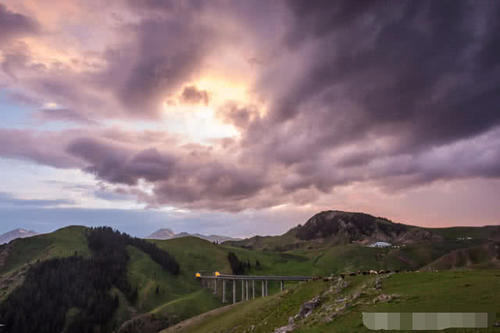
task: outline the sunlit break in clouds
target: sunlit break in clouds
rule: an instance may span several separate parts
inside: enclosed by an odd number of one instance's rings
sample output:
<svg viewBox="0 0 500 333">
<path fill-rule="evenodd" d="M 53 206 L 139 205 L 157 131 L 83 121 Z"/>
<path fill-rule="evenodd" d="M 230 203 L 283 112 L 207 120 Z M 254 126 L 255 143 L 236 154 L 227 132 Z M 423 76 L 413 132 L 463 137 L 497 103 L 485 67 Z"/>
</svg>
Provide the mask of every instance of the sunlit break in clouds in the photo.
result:
<svg viewBox="0 0 500 333">
<path fill-rule="evenodd" d="M 162 226 L 180 231 L 223 233 L 236 236 L 280 233 L 321 210 L 332 209 L 366 212 L 400 222 L 426 226 L 499 224 L 500 216 L 500 3 L 493 1 L 163 1 L 42 1 L 8 0 L 0 3 L 0 213 L 3 232 L 18 226 L 45 232 L 67 224 L 106 224 L 142 236 Z"/>
</svg>

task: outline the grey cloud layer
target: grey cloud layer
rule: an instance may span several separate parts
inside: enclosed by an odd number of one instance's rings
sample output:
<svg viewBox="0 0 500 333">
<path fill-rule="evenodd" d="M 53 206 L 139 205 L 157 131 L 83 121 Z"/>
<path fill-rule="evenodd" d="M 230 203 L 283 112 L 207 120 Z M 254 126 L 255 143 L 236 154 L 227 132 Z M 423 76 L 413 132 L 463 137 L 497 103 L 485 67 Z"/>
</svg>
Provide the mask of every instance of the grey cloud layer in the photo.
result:
<svg viewBox="0 0 500 333">
<path fill-rule="evenodd" d="M 36 21 L 22 14 L 13 12 L 8 9 L 2 4 L 0 4 L 0 46 L 4 42 L 16 37 L 35 32 L 38 28 Z"/>
<path fill-rule="evenodd" d="M 102 57 L 108 65 L 94 72 L 75 74 L 68 69 L 50 70 L 33 66 L 26 51 L 4 57 L 2 67 L 7 74 L 17 78 L 17 88 L 25 85 L 40 95 L 56 96 L 69 110 L 43 115 L 70 120 L 116 117 L 154 118 L 164 97 L 183 87 L 181 99 L 192 104 L 208 104 L 210 93 L 189 84 L 193 76 L 201 69 L 207 56 L 223 42 L 217 24 L 216 10 L 232 13 L 248 31 L 240 37 L 252 44 L 259 60 L 248 64 L 257 71 L 257 84 L 251 89 L 269 105 L 267 113 L 261 115 L 256 105 L 243 105 L 230 101 L 216 113 L 219 117 L 239 130 L 242 137 L 218 141 L 210 148 L 197 145 L 188 146 L 162 140 L 160 132 L 150 133 L 151 138 L 131 139 L 129 135 L 113 135 L 94 130 L 62 135 L 1 130 L 0 138 L 11 144 L 0 148 L 2 156 L 26 158 L 58 167 L 81 167 L 107 182 L 117 184 L 152 205 L 169 205 L 226 210 L 267 207 L 284 203 L 303 204 L 313 202 L 323 193 L 330 193 L 335 187 L 360 182 L 370 182 L 379 187 L 399 190 L 439 180 L 500 176 L 500 3 L 488 1 L 422 1 L 414 2 L 360 1 L 290 1 L 272 5 L 264 1 L 244 5 L 236 1 L 223 7 L 218 3 L 148 2 L 130 2 L 140 17 L 137 23 L 125 26 L 129 40 L 107 51 Z M 274 19 L 286 17 L 285 31 L 269 31 Z M 141 179 L 152 187 L 149 192 L 140 187 Z M 46 149 L 37 145 L 39 141 L 46 142 Z M 8 11 L 0 6 L 1 15 Z"/>
<path fill-rule="evenodd" d="M 372 131 L 385 126 L 392 130 L 401 130 L 409 134 L 408 143 L 413 145 L 443 143 L 480 133 L 498 124 L 500 120 L 498 109 L 500 98 L 497 92 L 500 85 L 500 48 L 498 44 L 500 8 L 498 4 L 486 1 L 424 1 L 416 3 L 404 2 L 393 4 L 381 1 L 358 3 L 336 2 L 326 7 L 310 8 L 308 14 L 297 12 L 297 29 L 303 35 L 319 39 L 319 44 L 313 66 L 307 76 L 307 88 L 299 84 L 294 98 L 304 102 L 316 99 L 323 105 L 330 105 L 329 115 L 333 121 L 342 116 L 353 119 L 357 130 Z M 343 110 L 335 105 L 342 95 L 357 103 L 353 110 Z M 278 107 L 286 118 L 294 114 Z M 291 31 L 290 36 L 298 34 Z"/>
<path fill-rule="evenodd" d="M 25 208 L 44 208 L 55 207 L 63 205 L 70 205 L 74 203 L 72 200 L 60 199 L 53 200 L 31 199 L 20 199 L 13 197 L 9 194 L 0 192 L 0 207 L 5 208 L 14 208 L 18 207 Z"/>
<path fill-rule="evenodd" d="M 171 149 L 174 153 L 162 151 L 153 148 L 138 150 L 131 149 L 89 138 L 79 138 L 70 143 L 67 151 L 72 155 L 81 158 L 89 165 L 86 170 L 94 174 L 99 178 L 111 183 L 134 186 L 138 184 L 141 179 L 153 184 L 153 194 L 140 193 L 139 196 L 153 206 L 169 204 L 173 203 L 200 208 L 205 206 L 212 207 L 224 206 L 230 210 L 244 209 L 237 203 L 254 195 L 265 186 L 265 175 L 255 170 L 239 165 L 237 166 L 228 161 L 219 161 L 208 151 L 201 147 Z M 225 200 L 229 202 L 224 204 L 217 202 Z"/>
<path fill-rule="evenodd" d="M 499 28 L 500 5 L 486 1 L 430 1 L 390 3 L 383 1 L 354 2 L 346 1 L 291 1 L 290 29 L 285 39 L 289 62 L 286 55 L 265 73 L 260 88 L 278 92 L 272 102 L 272 112 L 268 118 L 250 126 L 245 139 L 249 154 L 292 166 L 299 175 L 293 186 L 310 186 L 312 181 L 318 188 L 371 178 L 370 166 L 390 161 L 395 163 L 386 166 L 387 178 L 391 175 L 407 174 L 425 181 L 439 177 L 426 176 L 432 171 L 423 167 L 419 159 L 426 155 L 426 164 L 432 163 L 429 152 L 436 147 L 446 157 L 454 142 L 477 136 L 492 130 L 489 136 L 495 152 L 492 156 L 498 156 L 498 131 L 493 130 L 500 122 L 499 104 L 500 66 Z M 471 177 L 498 173 L 498 167 L 489 161 L 482 167 L 471 168 L 464 165 L 465 161 L 434 156 L 437 160 L 446 158 L 447 162 L 440 165 L 442 179 L 454 178 L 458 174 Z M 297 80 L 282 80 L 273 85 L 269 75 L 287 76 L 293 69 L 288 64 L 297 62 L 301 65 Z M 480 153 L 483 148 L 470 146 L 467 152 Z M 411 167 L 402 167 L 400 161 L 410 161 Z M 489 144 L 479 139 L 478 145 Z M 461 173 L 452 171 L 462 167 Z M 280 88 L 285 81 L 286 90 Z"/>
</svg>

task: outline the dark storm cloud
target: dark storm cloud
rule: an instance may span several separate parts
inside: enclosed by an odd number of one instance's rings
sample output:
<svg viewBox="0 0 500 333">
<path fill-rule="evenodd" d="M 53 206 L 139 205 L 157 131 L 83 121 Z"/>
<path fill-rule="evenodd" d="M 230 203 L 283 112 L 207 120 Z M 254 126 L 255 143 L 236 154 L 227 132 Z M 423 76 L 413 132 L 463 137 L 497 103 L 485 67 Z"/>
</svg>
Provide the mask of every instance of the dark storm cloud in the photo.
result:
<svg viewBox="0 0 500 333">
<path fill-rule="evenodd" d="M 175 161 L 171 156 L 160 154 L 156 149 L 150 149 L 139 151 L 135 151 L 129 148 L 121 147 L 92 138 L 81 138 L 73 141 L 68 145 L 67 151 L 74 156 L 79 157 L 91 165 L 85 169 L 94 174 L 99 178 L 107 181 L 111 183 L 118 183 L 130 185 L 135 185 L 139 179 L 144 179 L 151 182 L 167 179 L 171 174 Z"/>
<path fill-rule="evenodd" d="M 287 38 L 291 49 L 299 48 L 308 41 L 314 40 L 317 46 L 307 65 L 308 69 L 303 80 L 298 80 L 286 96 L 275 104 L 276 112 L 273 117 L 280 122 L 293 117 L 300 111 L 300 106 L 314 101 L 330 107 L 322 117 L 334 124 L 340 119 L 352 119 L 354 123 L 347 128 L 351 133 L 339 138 L 347 140 L 384 127 L 396 131 L 401 130 L 407 133 L 411 145 L 444 143 L 483 132 L 499 123 L 500 117 L 500 96 L 497 92 L 500 85 L 500 66 L 490 59 L 500 59 L 500 49 L 495 41 L 499 39 L 498 20 L 500 13 L 500 4 L 488 1 L 421 1 L 417 2 L 355 1 L 329 1 L 317 2 L 291 1 L 293 27 Z M 342 109 L 337 101 L 347 98 L 359 104 L 353 109 Z M 316 112 L 311 112 L 310 117 L 317 117 Z M 342 127 L 334 130 L 342 132 Z"/>
<path fill-rule="evenodd" d="M 218 116 L 226 122 L 231 124 L 238 128 L 245 130 L 247 127 L 259 117 L 258 109 L 254 106 L 250 105 L 246 105 L 242 106 L 234 103 L 227 103 L 226 105 L 218 110 Z"/>
<path fill-rule="evenodd" d="M 365 1 L 290 1 L 290 28 L 284 39 L 286 52 L 292 61 L 278 59 L 264 75 L 259 87 L 266 92 L 275 91 L 267 117 L 253 122 L 248 127 L 242 142 L 247 157 L 261 159 L 263 163 L 286 164 L 294 181 L 283 183 L 288 190 L 313 186 L 328 193 L 333 186 L 362 181 L 388 182 L 393 186 L 401 179 L 401 187 L 439 180 L 497 175 L 498 169 L 491 159 L 468 162 L 459 156 L 471 156 L 485 149 L 489 142 L 496 144 L 487 146 L 491 156 L 497 156 L 500 150 L 496 128 L 500 123 L 500 67 L 499 31 L 500 3 L 485 1 L 430 1 L 408 2 Z M 273 85 L 270 74 L 282 76 L 282 80 Z M 476 144 L 463 144 L 464 140 L 475 140 Z M 458 145 L 460 153 L 449 155 Z M 292 73 L 295 80 L 285 80 Z M 437 149 L 441 154 L 430 153 Z"/>
<path fill-rule="evenodd" d="M 215 162 L 199 164 L 197 161 L 191 161 L 183 165 L 183 170 L 177 169 L 174 177 L 165 182 L 159 183 L 157 188 L 154 189 L 155 198 L 155 202 L 159 204 L 175 203 L 198 208 L 209 207 L 213 209 L 221 209 L 234 211 L 237 210 L 245 209 L 244 205 L 237 203 L 256 195 L 266 184 L 262 174 L 251 169 L 226 163 Z"/>
<path fill-rule="evenodd" d="M 38 28 L 38 24 L 32 19 L 24 15 L 10 11 L 5 5 L 0 3 L 0 45 L 5 42 L 13 38 L 26 34 L 35 32 Z"/>
<path fill-rule="evenodd" d="M 186 86 L 183 90 L 181 97 L 182 101 L 192 104 L 208 104 L 209 100 L 209 96 L 208 92 L 204 90 L 200 90 L 195 86 Z"/>
<path fill-rule="evenodd" d="M 252 196 L 265 186 L 264 175 L 246 167 L 238 166 L 225 162 L 218 162 L 209 155 L 199 155 L 192 150 L 187 154 L 180 151 L 175 154 L 170 154 L 153 149 L 137 150 L 90 138 L 82 138 L 71 141 L 67 149 L 68 153 L 85 161 L 88 165 L 85 170 L 94 174 L 97 178 L 111 183 L 127 185 L 136 185 L 141 178 L 153 184 L 153 197 L 142 192 L 141 197 L 153 205 L 159 205 L 174 203 L 189 206 L 215 207 L 220 200 L 227 200 L 226 206 L 234 206 L 233 209 L 242 209 L 235 202 Z"/>
<path fill-rule="evenodd" d="M 181 207 L 235 211 L 247 208 L 262 208 L 288 203 L 300 205 L 313 202 L 337 187 L 362 183 L 381 188 L 401 190 L 435 181 L 474 178 L 498 178 L 500 153 L 500 3 L 491 1 L 368 1 L 196 2 L 147 0 L 129 2 L 124 17 L 133 12 L 134 19 L 119 25 L 123 39 L 110 42 L 96 65 L 88 63 L 81 72 L 60 64 L 55 67 L 32 58 L 29 47 L 16 46 L 2 53 L 2 68 L 10 84 L 40 103 L 50 101 L 62 106 L 60 110 L 43 110 L 38 117 L 84 123 L 89 118 L 103 124 L 110 118 L 130 123 L 130 117 L 159 118 L 164 101 L 178 99 L 187 104 L 204 104 L 215 110 L 218 119 L 234 126 L 240 135 L 199 144 L 183 144 L 165 139 L 162 132 L 139 133 L 142 126 L 118 134 L 92 129 L 62 134 L 0 130 L 1 156 L 32 159 L 37 162 L 59 167 L 78 167 L 92 173 L 103 182 L 115 184 L 124 196 L 133 195 L 153 206 L 174 205 Z M 248 100 L 217 101 L 224 94 L 202 90 L 193 83 L 205 75 L 231 83 L 233 76 L 219 70 L 227 59 L 228 66 L 251 66 L 254 77 L 241 79 L 239 74 L 234 76 L 248 92 Z"/>
<path fill-rule="evenodd" d="M 213 46 L 215 42 L 210 33 L 210 28 L 205 26 L 198 21 L 196 13 L 189 8 L 181 8 L 160 19 L 147 17 L 143 18 L 139 24 L 130 28 L 136 39 L 134 43 L 108 53 L 108 61 L 112 65 L 103 76 L 103 83 L 111 86 L 122 106 L 132 114 L 147 117 L 156 114 L 160 109 L 163 101 L 177 89 L 198 69 L 209 45 Z M 121 78 L 120 82 L 115 81 L 117 77 Z"/>
</svg>

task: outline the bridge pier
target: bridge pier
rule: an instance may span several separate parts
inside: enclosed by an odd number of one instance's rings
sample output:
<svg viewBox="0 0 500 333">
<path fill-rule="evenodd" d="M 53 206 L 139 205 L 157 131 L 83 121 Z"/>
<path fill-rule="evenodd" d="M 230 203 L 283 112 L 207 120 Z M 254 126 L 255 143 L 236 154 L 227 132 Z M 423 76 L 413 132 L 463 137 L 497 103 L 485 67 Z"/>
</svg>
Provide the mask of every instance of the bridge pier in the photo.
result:
<svg viewBox="0 0 500 333">
<path fill-rule="evenodd" d="M 226 281 L 224 278 L 222 281 L 222 303 L 226 303 L 226 293 L 225 295 L 226 289 Z"/>
<path fill-rule="evenodd" d="M 244 301 L 245 294 L 244 285 L 244 280 L 242 280 L 241 283 L 241 292 L 242 294 L 241 301 Z"/>
<path fill-rule="evenodd" d="M 286 281 L 306 281 L 314 279 L 310 276 L 258 276 L 240 275 L 218 274 L 215 276 L 203 276 L 199 273 L 196 273 L 196 277 L 199 281 L 200 285 L 212 289 L 214 294 L 217 294 L 218 288 L 222 288 L 221 294 L 222 298 L 222 303 L 227 303 L 227 284 L 232 282 L 232 288 L 233 304 L 237 303 L 237 281 L 241 279 L 241 300 L 243 301 L 255 298 L 255 281 L 261 281 L 261 297 L 269 296 L 269 281 L 280 281 L 280 291 L 286 289 L 284 285 Z M 252 294 L 250 297 L 250 279 L 252 282 Z M 221 280 L 221 286 L 218 286 L 219 280 Z M 213 280 L 213 283 L 209 280 Z"/>
<path fill-rule="evenodd" d="M 249 299 L 249 285 L 248 280 L 245 280 L 246 297 L 245 299 L 248 301 Z"/>
<path fill-rule="evenodd" d="M 233 280 L 232 286 L 233 288 L 233 304 L 237 303 L 236 302 L 236 280 Z"/>
</svg>

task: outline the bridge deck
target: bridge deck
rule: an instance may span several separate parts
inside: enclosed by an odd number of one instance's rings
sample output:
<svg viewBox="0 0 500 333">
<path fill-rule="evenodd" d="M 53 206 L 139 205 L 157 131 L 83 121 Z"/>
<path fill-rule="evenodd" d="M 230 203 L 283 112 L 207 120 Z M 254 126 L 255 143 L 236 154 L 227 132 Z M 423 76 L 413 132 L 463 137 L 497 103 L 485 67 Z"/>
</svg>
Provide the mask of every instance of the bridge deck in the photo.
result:
<svg viewBox="0 0 500 333">
<path fill-rule="evenodd" d="M 312 276 L 264 276 L 242 275 L 235 275 L 221 274 L 217 276 L 211 275 L 209 276 L 203 275 L 198 278 L 204 279 L 208 279 L 231 280 L 265 280 L 272 281 L 270 280 L 279 281 L 306 281 L 314 279 Z"/>
</svg>

